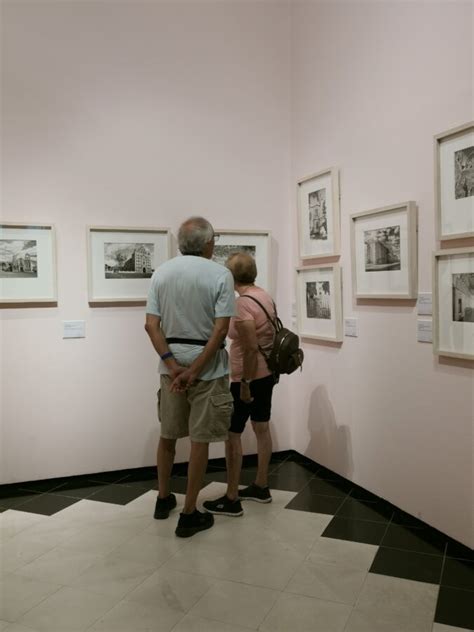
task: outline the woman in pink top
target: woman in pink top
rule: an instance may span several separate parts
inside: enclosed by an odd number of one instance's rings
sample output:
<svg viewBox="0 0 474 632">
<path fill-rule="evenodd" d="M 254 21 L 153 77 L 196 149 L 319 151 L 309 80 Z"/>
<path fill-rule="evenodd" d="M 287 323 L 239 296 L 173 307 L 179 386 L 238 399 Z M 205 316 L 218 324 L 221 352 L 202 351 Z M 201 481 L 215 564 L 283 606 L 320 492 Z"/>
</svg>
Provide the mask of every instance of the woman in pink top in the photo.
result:
<svg viewBox="0 0 474 632">
<path fill-rule="evenodd" d="M 268 486 L 268 472 L 272 451 L 272 442 L 269 425 L 274 378 L 266 363 L 263 352 L 270 350 L 273 342 L 274 330 L 262 306 L 273 319 L 275 315 L 275 307 L 270 295 L 254 283 L 257 273 L 255 259 L 246 253 L 233 253 L 225 264 L 233 273 L 235 289 L 239 295 L 236 304 L 236 316 L 232 318 L 228 334 L 231 340 L 230 354 L 231 370 L 231 390 L 234 400 L 234 409 L 229 432 L 229 438 L 226 443 L 227 487 L 226 495 L 213 501 L 207 501 L 202 505 L 210 513 L 234 516 L 241 516 L 243 512 L 240 500 L 245 499 L 265 503 L 271 502 L 272 498 Z M 238 487 L 242 463 L 242 453 L 241 436 L 249 416 L 257 439 L 258 467 L 255 482 L 248 487 L 239 491 Z"/>
</svg>

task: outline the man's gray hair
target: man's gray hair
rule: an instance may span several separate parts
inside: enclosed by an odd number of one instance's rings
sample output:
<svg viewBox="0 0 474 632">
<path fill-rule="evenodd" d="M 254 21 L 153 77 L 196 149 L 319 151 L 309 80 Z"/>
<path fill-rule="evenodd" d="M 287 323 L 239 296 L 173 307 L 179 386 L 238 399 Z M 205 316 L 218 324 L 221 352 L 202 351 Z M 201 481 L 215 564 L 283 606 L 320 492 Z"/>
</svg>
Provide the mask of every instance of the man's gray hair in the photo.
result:
<svg viewBox="0 0 474 632">
<path fill-rule="evenodd" d="M 211 224 L 205 218 L 197 216 L 193 216 L 183 222 L 178 231 L 178 244 L 180 252 L 184 255 L 190 255 L 201 256 L 206 246 L 214 238 L 214 230 Z"/>
</svg>

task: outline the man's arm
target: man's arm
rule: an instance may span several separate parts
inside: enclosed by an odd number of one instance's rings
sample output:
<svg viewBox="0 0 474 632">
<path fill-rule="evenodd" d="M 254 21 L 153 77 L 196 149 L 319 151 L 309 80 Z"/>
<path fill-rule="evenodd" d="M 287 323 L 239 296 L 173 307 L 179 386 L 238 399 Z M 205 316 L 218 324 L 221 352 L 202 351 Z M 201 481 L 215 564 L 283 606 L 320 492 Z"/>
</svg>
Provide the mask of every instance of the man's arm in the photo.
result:
<svg viewBox="0 0 474 632">
<path fill-rule="evenodd" d="M 161 318 L 155 315 L 146 313 L 146 318 L 145 329 L 152 343 L 154 348 L 160 357 L 169 352 L 169 348 L 161 329 Z M 169 370 L 171 379 L 175 379 L 179 374 L 185 370 L 185 368 L 180 366 L 175 359 L 173 355 L 164 360 Z"/>
<path fill-rule="evenodd" d="M 178 375 L 174 380 L 171 386 L 171 392 L 177 392 L 182 391 L 196 381 L 209 362 L 213 358 L 220 348 L 227 335 L 230 322 L 230 317 L 215 318 L 214 327 L 210 337 L 202 352 L 191 365 L 188 369 Z"/>
<path fill-rule="evenodd" d="M 254 379 L 257 372 L 258 362 L 258 355 L 259 351 L 256 330 L 256 325 L 254 320 L 236 321 L 236 327 L 243 352 L 243 364 L 242 377 L 248 380 Z M 244 402 L 248 402 L 252 401 L 250 390 L 250 385 L 241 382 L 240 391 L 240 397 Z"/>
</svg>

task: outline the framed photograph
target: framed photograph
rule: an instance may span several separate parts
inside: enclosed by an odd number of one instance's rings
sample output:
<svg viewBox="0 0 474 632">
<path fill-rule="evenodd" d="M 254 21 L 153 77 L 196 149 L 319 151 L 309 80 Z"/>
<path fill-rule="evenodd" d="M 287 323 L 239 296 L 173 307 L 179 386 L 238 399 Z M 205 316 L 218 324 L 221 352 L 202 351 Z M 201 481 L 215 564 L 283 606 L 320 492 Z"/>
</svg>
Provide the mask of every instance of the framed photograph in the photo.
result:
<svg viewBox="0 0 474 632">
<path fill-rule="evenodd" d="M 151 276 L 157 267 L 170 258 L 170 234 L 168 229 L 149 228 L 88 227 L 88 273 L 89 303 L 146 303 Z"/>
<path fill-rule="evenodd" d="M 321 264 L 297 268 L 296 292 L 298 333 L 301 337 L 310 339 L 327 341 L 342 342 L 343 337 L 342 314 L 342 296 L 341 269 L 339 264 Z"/>
<path fill-rule="evenodd" d="M 437 218 L 437 238 L 441 241 L 470 237 L 474 237 L 474 121 L 467 124 L 435 136 L 435 198 Z"/>
<path fill-rule="evenodd" d="M 434 254 L 433 287 L 434 351 L 436 355 L 474 360 L 474 247 L 454 250 L 443 250 Z"/>
<path fill-rule="evenodd" d="M 299 181 L 297 185 L 297 203 L 299 246 L 299 255 L 301 260 L 305 260 L 340 255 L 340 235 L 339 172 L 336 168 L 331 168 L 307 177 Z"/>
<path fill-rule="evenodd" d="M 407 202 L 351 215 L 351 241 L 353 292 L 357 299 L 415 299 L 417 295 L 417 210 L 415 202 Z"/>
<path fill-rule="evenodd" d="M 57 304 L 56 247 L 54 225 L 0 223 L 0 304 L 30 303 L 37 304 Z"/>
<path fill-rule="evenodd" d="M 270 292 L 272 291 L 271 266 L 271 236 L 270 231 L 215 229 L 215 245 L 214 249 L 213 260 L 223 265 L 231 253 L 239 251 L 245 252 L 251 255 L 255 258 L 257 267 L 257 275 L 256 284 Z"/>
</svg>

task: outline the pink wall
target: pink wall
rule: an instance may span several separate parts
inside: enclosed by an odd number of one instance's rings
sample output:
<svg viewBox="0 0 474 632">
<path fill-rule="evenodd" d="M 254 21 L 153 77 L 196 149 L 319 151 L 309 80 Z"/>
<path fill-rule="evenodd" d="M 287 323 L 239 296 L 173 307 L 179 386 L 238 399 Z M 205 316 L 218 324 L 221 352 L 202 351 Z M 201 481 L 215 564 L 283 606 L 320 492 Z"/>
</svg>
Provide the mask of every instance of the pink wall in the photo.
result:
<svg viewBox="0 0 474 632">
<path fill-rule="evenodd" d="M 409 199 L 418 201 L 420 213 L 420 291 L 431 290 L 431 252 L 435 248 L 433 218 L 432 134 L 473 118 L 471 4 L 461 2 L 257 2 L 3 3 L 3 130 L 2 216 L 5 220 L 54 222 L 58 228 L 59 308 L 1 311 L 1 482 L 6 482 L 152 464 L 157 434 L 155 416 L 156 360 L 142 329 L 143 309 L 90 309 L 86 302 L 86 224 L 177 226 L 183 217 L 199 211 L 220 227 L 272 229 L 275 241 L 275 270 L 280 308 L 287 321 L 293 299 L 293 267 L 297 263 L 293 189 L 298 178 L 334 164 L 341 167 L 342 207 L 342 255 L 345 314 L 359 318 L 359 339 L 346 338 L 341 349 L 307 343 L 304 373 L 283 380 L 277 391 L 274 420 L 277 449 L 295 448 L 472 546 L 473 371 L 434 360 L 431 346 L 416 343 L 416 315 L 413 307 L 356 306 L 351 293 L 348 217 L 350 213 Z M 87 339 L 62 341 L 62 319 L 86 319 Z M 188 452 L 183 444 L 178 456 L 184 460 Z"/>
<path fill-rule="evenodd" d="M 277 244 L 286 243 L 289 158 L 289 23 L 286 5 L 140 2 L 42 2 L 3 3 L 3 167 L 2 216 L 4 220 L 55 223 L 58 232 L 59 302 L 58 309 L 21 309 L 0 311 L 2 331 L 2 422 L 0 483 L 153 464 L 158 431 L 156 416 L 157 360 L 143 329 L 143 308 L 90 309 L 87 304 L 86 225 L 168 226 L 175 230 L 189 214 L 205 214 L 217 227 L 271 229 Z M 276 444 L 279 449 L 289 449 L 288 384 L 279 387 L 275 405 Z M 290 311 L 290 253 L 274 248 L 275 275 L 280 279 L 278 297 L 283 314 Z M 85 340 L 62 340 L 62 319 L 85 319 L 87 336 Z M 183 441 L 177 458 L 187 459 L 187 444 Z M 219 444 L 212 454 L 223 454 Z"/>
<path fill-rule="evenodd" d="M 345 315 L 359 318 L 359 339 L 346 338 L 341 349 L 306 344 L 306 366 L 294 398 L 293 447 L 472 546 L 474 383 L 472 369 L 439 363 L 432 355 L 432 345 L 416 343 L 416 311 L 415 307 L 359 306 L 353 301 L 350 268 L 349 215 L 353 213 L 407 200 L 419 202 L 419 290 L 431 290 L 431 253 L 435 248 L 433 186 L 433 134 L 473 119 L 472 3 L 466 2 L 297 2 L 292 4 L 292 181 L 332 165 L 341 167 L 342 256 Z"/>
</svg>

